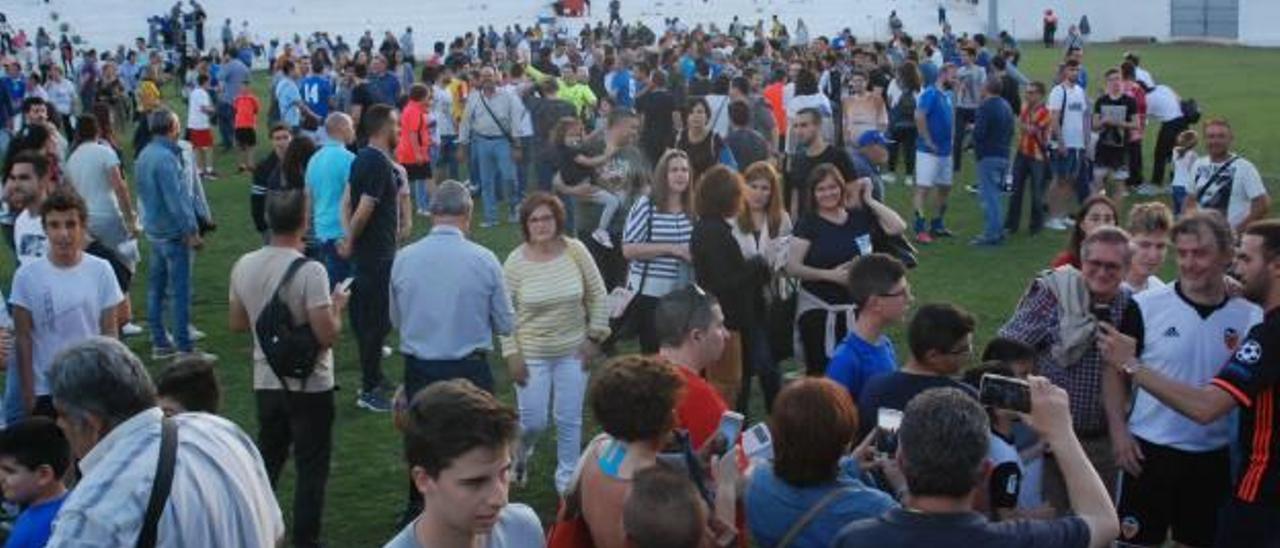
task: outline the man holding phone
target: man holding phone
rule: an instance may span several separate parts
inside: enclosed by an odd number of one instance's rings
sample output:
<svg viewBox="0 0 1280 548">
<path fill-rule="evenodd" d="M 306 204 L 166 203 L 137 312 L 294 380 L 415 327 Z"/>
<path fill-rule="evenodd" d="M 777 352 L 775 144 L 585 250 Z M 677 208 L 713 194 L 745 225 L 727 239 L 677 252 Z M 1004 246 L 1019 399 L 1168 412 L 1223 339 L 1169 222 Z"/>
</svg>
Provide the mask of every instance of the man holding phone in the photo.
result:
<svg viewBox="0 0 1280 548">
<path fill-rule="evenodd" d="M 686 385 L 676 409 L 678 427 L 688 430 L 694 449 L 701 450 L 705 444 L 716 439 L 724 413 L 730 409 L 718 391 L 700 375 L 706 368 L 718 361 L 723 351 L 727 337 L 723 315 L 715 298 L 694 286 L 669 293 L 659 300 L 655 313 L 655 323 L 660 346 L 659 356 L 676 365 Z M 724 440 L 729 444 L 736 442 L 736 438 Z"/>
<path fill-rule="evenodd" d="M 1057 461 L 1066 482 L 1075 515 L 1051 520 L 990 522 L 972 508 L 975 497 L 986 487 L 991 465 L 987 458 L 990 428 L 987 413 L 971 394 L 956 388 L 934 388 L 915 396 L 906 407 L 899 433 L 900 443 L 896 458 L 911 492 L 902 508 L 894 508 L 877 518 L 856 521 L 845 527 L 831 545 L 838 548 L 862 546 L 950 546 L 962 542 L 970 546 L 997 547 L 1032 546 L 1040 548 L 1109 546 L 1120 531 L 1114 508 L 1099 475 L 1094 471 L 1073 431 L 1067 393 L 1040 376 L 1030 378 L 1031 411 L 1028 422 L 1058 453 Z"/>
<path fill-rule="evenodd" d="M 1106 369 L 1103 383 L 1109 429 L 1117 465 L 1122 469 L 1116 489 L 1123 541 L 1141 545 L 1162 545 L 1172 527 L 1172 540 L 1185 546 L 1208 546 L 1213 543 L 1219 508 L 1225 500 L 1230 486 L 1229 425 L 1225 417 L 1202 425 L 1190 420 L 1143 389 L 1131 393 L 1120 369 Z M 1232 233 L 1224 218 L 1214 211 L 1189 214 L 1173 226 L 1171 234 L 1177 254 L 1178 278 L 1174 284 L 1150 290 L 1134 298 L 1140 312 L 1134 352 L 1150 369 L 1185 382 L 1200 384 L 1208 382 L 1239 347 L 1243 333 L 1262 320 L 1262 309 L 1243 298 L 1228 296 L 1224 276 L 1232 254 Z"/>
<path fill-rule="evenodd" d="M 304 190 L 274 190 L 268 192 L 265 205 L 271 236 L 268 245 L 241 257 L 232 268 L 229 296 L 229 320 L 232 331 L 251 331 L 261 313 L 277 292 L 290 311 L 296 325 L 307 325 L 321 346 L 313 372 L 305 379 L 282 378 L 276 375 L 268 363 L 255 333 L 253 340 L 254 387 L 259 427 L 258 443 L 270 482 L 276 484 L 292 446 L 298 478 L 294 499 L 294 541 L 300 545 L 317 544 L 321 537 L 321 523 L 333 438 L 335 376 L 332 347 L 341 332 L 341 317 L 349 296 L 347 289 L 341 286 L 330 293 L 329 279 L 323 264 L 305 258 L 301 252 L 307 227 L 307 200 Z M 283 284 L 285 276 L 296 268 L 292 277 Z M 297 268 L 292 265 L 297 261 L 304 261 Z"/>
<path fill-rule="evenodd" d="M 1240 415 L 1235 438 L 1247 458 L 1234 479 L 1229 500 L 1221 511 L 1214 546 L 1274 546 L 1280 543 L 1280 471 L 1276 457 L 1280 450 L 1280 436 L 1276 436 L 1274 409 L 1280 397 L 1280 361 L 1275 358 L 1280 338 L 1280 271 L 1280 220 L 1255 222 L 1245 230 L 1235 257 L 1235 271 L 1243 285 L 1242 296 L 1266 309 L 1264 320 L 1249 330 L 1224 365 L 1208 381 L 1188 382 L 1160 370 L 1137 352 L 1137 340 L 1107 327 L 1101 339 L 1108 363 L 1125 373 L 1134 385 L 1161 403 L 1200 425 L 1211 425 L 1239 407 Z"/>
<path fill-rule="evenodd" d="M 1121 332 L 1136 333 L 1133 324 L 1138 313 L 1130 292 L 1121 286 L 1132 255 L 1129 235 L 1116 227 L 1102 227 L 1087 236 L 1082 244 L 1082 266 L 1079 271 L 1066 267 L 1055 270 L 1034 280 L 1006 324 L 999 331 L 997 335 L 1027 344 L 1036 350 L 1036 370 L 1068 393 L 1075 432 L 1099 475 L 1108 483 L 1114 481 L 1116 470 L 1104 408 L 1102 355 L 1096 343 L 1095 327 L 1099 322 L 1117 326 Z M 1043 481 L 1045 500 L 1061 514 L 1070 506 L 1063 478 L 1051 463 L 1046 462 Z M 1085 320 L 1084 314 L 1092 314 L 1093 320 Z"/>
</svg>

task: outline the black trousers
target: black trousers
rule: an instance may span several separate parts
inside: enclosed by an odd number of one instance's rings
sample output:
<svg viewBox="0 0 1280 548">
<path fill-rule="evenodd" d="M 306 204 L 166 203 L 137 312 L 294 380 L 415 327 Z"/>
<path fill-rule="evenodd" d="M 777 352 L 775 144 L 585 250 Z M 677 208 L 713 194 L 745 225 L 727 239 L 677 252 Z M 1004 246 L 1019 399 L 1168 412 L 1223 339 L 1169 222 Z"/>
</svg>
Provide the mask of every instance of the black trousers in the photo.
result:
<svg viewBox="0 0 1280 548">
<path fill-rule="evenodd" d="M 1159 130 L 1153 156 L 1153 170 L 1150 182 L 1155 185 L 1162 185 L 1166 182 L 1165 175 L 1166 169 L 1171 160 L 1174 146 L 1178 135 L 1183 131 L 1187 129 L 1189 125 L 1185 118 L 1181 117 L 1176 119 L 1163 122 Z"/>
<path fill-rule="evenodd" d="M 896 172 L 900 157 L 904 166 L 904 175 L 914 177 L 916 144 L 918 130 L 914 127 L 900 127 L 892 129 L 892 138 L 894 142 L 889 145 L 889 172 Z"/>
<path fill-rule="evenodd" d="M 806 311 L 798 317 L 797 324 L 804 353 L 805 374 L 809 376 L 823 376 L 831 356 L 827 354 L 825 346 L 826 338 L 826 319 L 828 312 L 820 309 Z M 835 320 L 835 331 L 836 341 L 844 340 L 852 326 L 847 325 L 846 314 L 838 314 Z"/>
<path fill-rule="evenodd" d="M 257 400 L 259 429 L 258 444 L 271 485 L 276 486 L 292 447 L 296 476 L 293 506 L 294 524 L 292 537 L 294 546 L 303 547 L 319 546 L 326 487 L 330 469 L 335 411 L 334 394 L 332 390 L 317 393 L 287 392 L 283 390 L 256 390 L 255 395 Z"/>
<path fill-rule="evenodd" d="M 1126 183 L 1128 187 L 1135 187 L 1143 184 L 1143 140 L 1129 141 L 1126 146 L 1126 152 L 1128 175 Z"/>
<path fill-rule="evenodd" d="M 964 153 L 965 142 L 971 131 L 970 125 L 976 120 L 976 109 L 962 108 L 955 108 L 954 131 L 954 136 L 952 152 L 953 166 L 953 171 L 958 172 L 961 170 Z"/>
<path fill-rule="evenodd" d="M 350 319 L 357 344 L 362 377 L 361 386 L 364 392 L 374 391 L 386 383 L 381 365 L 383 344 L 390 331 L 389 304 L 389 290 L 392 259 L 359 262 L 355 264 L 349 310 Z"/>
</svg>

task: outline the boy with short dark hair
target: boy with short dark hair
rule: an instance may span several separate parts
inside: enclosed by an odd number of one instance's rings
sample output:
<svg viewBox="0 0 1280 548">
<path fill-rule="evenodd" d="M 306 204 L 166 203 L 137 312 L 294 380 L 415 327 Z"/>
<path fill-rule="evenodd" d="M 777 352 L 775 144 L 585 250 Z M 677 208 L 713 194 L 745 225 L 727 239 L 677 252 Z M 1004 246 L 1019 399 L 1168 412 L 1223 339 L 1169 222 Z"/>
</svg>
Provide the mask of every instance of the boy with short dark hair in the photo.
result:
<svg viewBox="0 0 1280 548">
<path fill-rule="evenodd" d="M 221 391 L 220 384 L 214 369 L 215 362 L 206 358 L 197 356 L 180 359 L 166 366 L 155 378 L 159 405 L 168 416 L 186 412 L 204 412 L 214 414 L 219 412 Z"/>
<path fill-rule="evenodd" d="M 826 376 L 844 386 L 856 402 L 867 381 L 875 376 L 893 371 L 898 367 L 893 343 L 885 333 L 892 326 L 901 323 L 910 307 L 912 297 L 906 275 L 906 267 L 897 259 L 882 252 L 856 258 L 850 266 L 847 285 L 857 311 L 857 317 L 848 335 L 835 350 L 827 367 Z"/>
<path fill-rule="evenodd" d="M 3 479 L 4 498 L 21 506 L 22 511 L 14 523 L 5 546 L 16 548 L 37 548 L 45 546 L 52 533 L 52 524 L 66 497 L 67 491 L 61 479 L 71 462 L 69 442 L 53 420 L 43 417 L 34 417 L 11 424 L 0 431 L 0 475 Z"/>
<path fill-rule="evenodd" d="M 538 516 L 526 504 L 508 504 L 509 474 L 512 464 L 511 451 L 518 429 L 516 412 L 464 378 L 430 384 L 413 397 L 404 421 L 405 453 L 414 486 L 423 495 L 424 511 L 387 544 L 384 548 L 414 548 L 430 546 L 475 546 L 479 537 L 488 548 L 543 546 L 543 531 Z"/>
</svg>

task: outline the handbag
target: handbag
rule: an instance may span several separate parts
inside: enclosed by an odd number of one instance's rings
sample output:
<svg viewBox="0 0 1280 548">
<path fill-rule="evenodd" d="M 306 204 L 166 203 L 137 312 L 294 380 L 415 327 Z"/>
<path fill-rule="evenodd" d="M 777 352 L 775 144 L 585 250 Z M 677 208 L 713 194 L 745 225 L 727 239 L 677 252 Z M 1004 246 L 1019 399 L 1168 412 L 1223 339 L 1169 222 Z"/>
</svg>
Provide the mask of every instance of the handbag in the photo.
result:
<svg viewBox="0 0 1280 548">
<path fill-rule="evenodd" d="M 615 341 L 624 337 L 624 333 L 629 333 L 630 328 L 634 329 L 637 321 L 634 303 L 636 296 L 642 294 L 647 278 L 650 265 L 650 261 L 645 261 L 642 267 L 640 281 L 636 289 L 632 290 L 624 285 L 614 288 L 607 297 L 608 305 L 610 312 L 610 325 L 612 333 L 609 341 Z M 656 211 L 655 205 L 650 201 L 648 209 L 648 218 L 646 223 L 645 242 L 649 242 L 652 236 L 653 218 Z"/>
</svg>

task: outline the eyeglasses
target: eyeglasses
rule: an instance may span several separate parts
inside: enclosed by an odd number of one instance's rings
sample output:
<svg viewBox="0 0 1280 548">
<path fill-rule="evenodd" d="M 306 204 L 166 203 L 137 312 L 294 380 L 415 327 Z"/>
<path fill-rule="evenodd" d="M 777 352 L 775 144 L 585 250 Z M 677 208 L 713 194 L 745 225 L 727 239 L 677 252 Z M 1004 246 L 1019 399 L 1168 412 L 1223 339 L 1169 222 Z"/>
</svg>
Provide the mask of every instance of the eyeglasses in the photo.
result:
<svg viewBox="0 0 1280 548">
<path fill-rule="evenodd" d="M 1102 261 L 1094 259 L 1084 261 L 1084 266 L 1094 269 L 1110 272 L 1119 272 L 1123 269 L 1123 265 L 1121 263 Z"/>
</svg>

